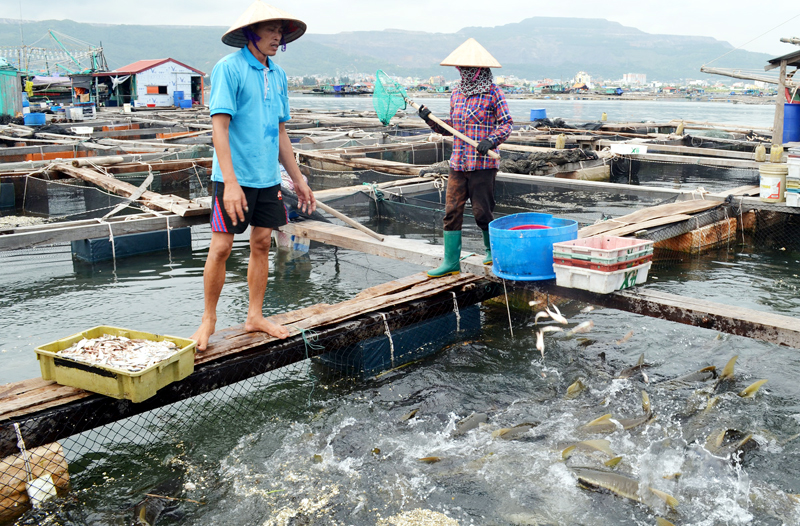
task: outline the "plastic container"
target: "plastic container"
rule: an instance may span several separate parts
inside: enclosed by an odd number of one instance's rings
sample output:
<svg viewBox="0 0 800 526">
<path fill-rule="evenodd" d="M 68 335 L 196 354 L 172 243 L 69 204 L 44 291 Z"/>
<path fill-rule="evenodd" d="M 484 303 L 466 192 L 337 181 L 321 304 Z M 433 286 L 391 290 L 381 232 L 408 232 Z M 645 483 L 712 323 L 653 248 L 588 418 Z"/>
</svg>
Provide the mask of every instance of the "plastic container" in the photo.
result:
<svg viewBox="0 0 800 526">
<path fill-rule="evenodd" d="M 490 241 L 493 259 L 492 271 L 495 275 L 504 279 L 519 281 L 534 281 L 552 279 L 556 276 L 553 267 L 553 243 L 577 239 L 578 223 L 574 220 L 555 218 L 549 214 L 533 213 L 519 213 L 493 220 L 489 225 Z M 533 225 L 550 227 L 545 229 L 533 229 L 511 230 L 516 226 Z"/>
<path fill-rule="evenodd" d="M 609 264 L 600 264 L 589 261 L 578 259 L 562 258 L 554 255 L 554 264 L 583 268 L 605 272 L 610 272 L 633 267 L 652 261 L 653 257 L 651 253 L 643 257 L 632 260 Z"/>
<path fill-rule="evenodd" d="M 792 207 L 800 207 L 800 193 L 796 193 L 792 192 L 786 194 L 786 205 Z"/>
<path fill-rule="evenodd" d="M 796 103 L 792 104 L 786 103 L 784 106 L 784 118 L 783 141 L 784 143 L 793 142 L 800 142 L 800 104 Z"/>
<path fill-rule="evenodd" d="M 536 230 L 549 229 L 550 227 L 542 225 L 520 225 L 509 229 L 513 231 L 522 230 Z"/>
<path fill-rule="evenodd" d="M 158 390 L 173 382 L 189 376 L 194 371 L 195 341 L 187 339 L 107 326 L 98 326 L 75 335 L 35 348 L 43 380 L 53 380 L 60 384 L 83 389 L 115 398 L 140 402 L 154 396 Z M 67 358 L 61 358 L 58 353 L 84 338 L 90 339 L 100 337 L 105 334 L 157 341 L 172 341 L 181 350 L 167 359 L 139 372 L 132 372 L 107 366 L 97 366 Z"/>
<path fill-rule="evenodd" d="M 532 122 L 536 120 L 539 120 L 547 118 L 546 113 L 546 109 L 531 109 L 530 112 L 530 121 Z"/>
<path fill-rule="evenodd" d="M 192 106 L 192 101 L 190 100 L 180 100 L 180 108 L 191 108 Z"/>
<path fill-rule="evenodd" d="M 800 180 L 800 157 L 793 155 L 789 155 L 787 163 L 788 169 L 787 177 Z"/>
<path fill-rule="evenodd" d="M 655 242 L 648 240 L 641 240 L 633 238 L 610 236 L 596 236 L 572 241 L 557 243 L 553 246 L 554 253 L 558 253 L 562 257 L 568 257 L 576 259 L 582 259 L 602 264 L 610 264 L 639 258 L 651 253 Z"/>
<path fill-rule="evenodd" d="M 24 124 L 27 126 L 38 126 L 46 124 L 46 115 L 43 113 L 29 113 L 24 115 Z"/>
<path fill-rule="evenodd" d="M 603 272 L 594 270 L 555 264 L 554 268 L 556 275 L 556 284 L 563 287 L 580 289 L 601 294 L 605 294 L 629 288 L 645 283 L 652 262 L 648 262 L 641 265 L 612 272 Z"/>
<path fill-rule="evenodd" d="M 788 164 L 778 163 L 766 163 L 759 166 L 760 182 L 760 200 L 763 202 L 775 203 L 784 201 L 784 193 L 786 185 L 786 177 L 788 173 Z"/>
</svg>

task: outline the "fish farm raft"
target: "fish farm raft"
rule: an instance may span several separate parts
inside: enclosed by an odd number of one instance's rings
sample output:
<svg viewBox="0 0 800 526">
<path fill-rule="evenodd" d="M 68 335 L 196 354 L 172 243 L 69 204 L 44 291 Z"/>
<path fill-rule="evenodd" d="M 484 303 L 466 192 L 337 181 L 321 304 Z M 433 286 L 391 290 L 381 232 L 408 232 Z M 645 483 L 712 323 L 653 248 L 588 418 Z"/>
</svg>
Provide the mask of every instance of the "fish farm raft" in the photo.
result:
<svg viewBox="0 0 800 526">
<path fill-rule="evenodd" d="M 418 524 L 657 524 L 800 524 L 800 483 L 775 474 L 800 468 L 796 349 L 800 349 L 800 209 L 794 201 L 760 199 L 766 166 L 800 166 L 800 143 L 773 148 L 771 130 L 693 121 L 570 123 L 546 120 L 518 123 L 500 149 L 501 167 L 496 180 L 496 218 L 533 212 L 577 222 L 577 240 L 624 238 L 649 245 L 647 283 L 606 293 L 541 281 L 502 279 L 483 261 L 481 231 L 466 219 L 460 274 L 430 280 L 423 271 L 442 262 L 442 223 L 452 138 L 433 134 L 414 113 L 401 114 L 383 127 L 373 111 L 294 110 L 287 127 L 298 163 L 318 201 L 341 213 L 291 214 L 291 222 L 275 235 L 266 313 L 291 331 L 286 340 L 248 332 L 234 322 L 214 334 L 206 351 L 196 353 L 192 371 L 139 403 L 36 377 L 33 349 L 97 325 L 118 325 L 155 334 L 189 335 L 202 309 L 202 262 L 210 237 L 211 121 L 207 109 L 102 109 L 92 121 L 0 126 L 0 255 L 9 305 L 0 311 L 13 322 L 7 347 L 26 352 L 0 393 L 0 524 L 126 524 L 141 513 L 145 524 L 225 523 L 228 516 L 258 524 L 397 524 L 389 515 L 418 512 Z M 246 296 L 246 243 L 237 240 L 228 270 L 231 292 Z M 219 322 L 241 318 L 247 307 L 230 295 Z M 589 257 L 573 272 L 592 277 Z"/>
</svg>

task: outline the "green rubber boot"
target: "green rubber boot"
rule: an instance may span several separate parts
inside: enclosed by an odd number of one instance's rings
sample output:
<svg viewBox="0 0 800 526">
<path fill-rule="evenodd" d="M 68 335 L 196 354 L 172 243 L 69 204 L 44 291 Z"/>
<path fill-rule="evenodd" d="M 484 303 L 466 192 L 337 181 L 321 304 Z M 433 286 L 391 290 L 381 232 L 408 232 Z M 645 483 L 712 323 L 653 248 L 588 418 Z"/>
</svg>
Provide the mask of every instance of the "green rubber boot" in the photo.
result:
<svg viewBox="0 0 800 526">
<path fill-rule="evenodd" d="M 427 272 L 428 276 L 433 278 L 456 274 L 460 273 L 460 262 L 462 242 L 462 232 L 460 231 L 444 231 L 444 260 L 441 266 Z"/>
<path fill-rule="evenodd" d="M 483 265 L 492 265 L 493 262 L 492 257 L 490 241 L 490 235 L 488 230 L 483 232 L 483 238 L 486 254 L 486 255 L 483 261 Z"/>
</svg>

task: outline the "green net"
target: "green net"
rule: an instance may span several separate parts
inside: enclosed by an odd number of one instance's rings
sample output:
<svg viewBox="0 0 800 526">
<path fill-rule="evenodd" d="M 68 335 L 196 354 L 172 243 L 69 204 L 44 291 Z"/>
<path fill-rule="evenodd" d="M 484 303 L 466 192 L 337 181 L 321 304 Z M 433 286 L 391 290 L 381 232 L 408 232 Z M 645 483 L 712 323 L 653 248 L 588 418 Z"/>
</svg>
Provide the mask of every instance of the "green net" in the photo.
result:
<svg viewBox="0 0 800 526">
<path fill-rule="evenodd" d="M 399 109 L 406 109 L 406 103 L 407 95 L 403 87 L 393 80 L 383 70 L 378 70 L 376 74 L 376 81 L 372 99 L 374 108 L 381 122 L 386 126 Z"/>
</svg>

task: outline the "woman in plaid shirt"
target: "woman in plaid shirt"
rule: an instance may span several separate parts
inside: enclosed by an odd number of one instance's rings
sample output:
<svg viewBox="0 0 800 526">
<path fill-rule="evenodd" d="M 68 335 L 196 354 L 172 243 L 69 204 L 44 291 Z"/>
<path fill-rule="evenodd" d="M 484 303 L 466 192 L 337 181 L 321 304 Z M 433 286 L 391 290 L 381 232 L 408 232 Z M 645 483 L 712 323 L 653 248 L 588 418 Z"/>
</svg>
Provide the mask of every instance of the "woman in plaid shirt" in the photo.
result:
<svg viewBox="0 0 800 526">
<path fill-rule="evenodd" d="M 461 81 L 453 87 L 450 102 L 450 118 L 444 122 L 478 143 L 477 148 L 468 144 L 458 137 L 454 137 L 446 195 L 446 214 L 444 220 L 444 261 L 439 267 L 428 272 L 429 277 L 438 277 L 459 273 L 462 241 L 461 233 L 466 200 L 470 200 L 477 225 L 481 229 L 486 250 L 485 264 L 492 264 L 488 225 L 493 220 L 495 179 L 500 161 L 487 155 L 489 151 L 495 149 L 509 137 L 513 124 L 504 95 L 494 83 L 490 68 L 502 66 L 476 41 L 470 38 L 442 62 L 443 66 L 456 66 L 461 75 Z M 445 135 L 453 135 L 430 119 L 430 110 L 423 105 L 418 113 L 435 132 Z"/>
</svg>

